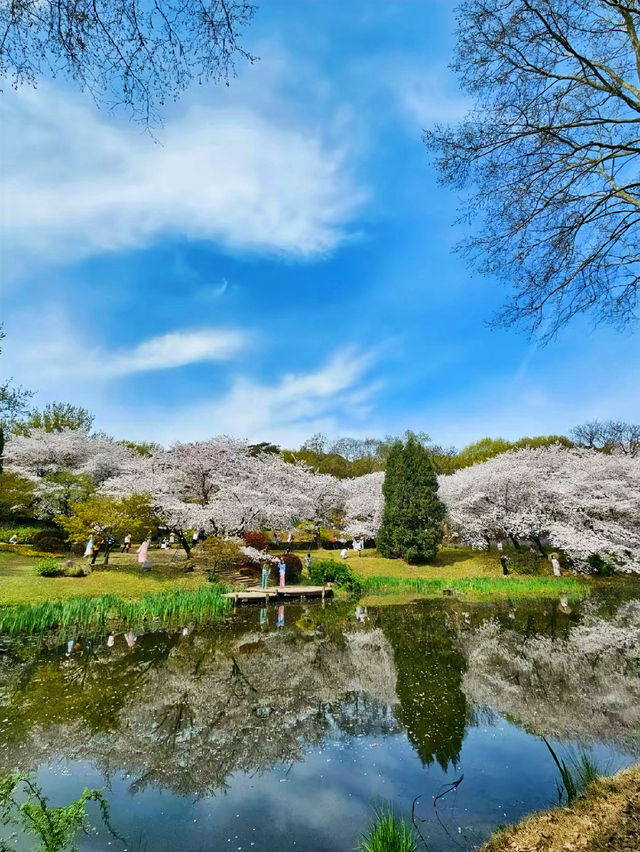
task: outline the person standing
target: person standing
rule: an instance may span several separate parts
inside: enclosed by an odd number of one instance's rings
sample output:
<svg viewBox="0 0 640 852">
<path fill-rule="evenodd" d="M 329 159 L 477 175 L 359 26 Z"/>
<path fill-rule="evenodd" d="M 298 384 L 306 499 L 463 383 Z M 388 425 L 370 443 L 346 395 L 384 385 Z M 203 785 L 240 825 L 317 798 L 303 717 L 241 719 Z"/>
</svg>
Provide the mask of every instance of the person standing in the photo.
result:
<svg viewBox="0 0 640 852">
<path fill-rule="evenodd" d="M 502 570 L 503 576 L 507 576 L 509 573 L 507 566 L 507 560 L 508 562 L 506 555 L 502 554 L 500 556 L 500 562 Z"/>
<path fill-rule="evenodd" d="M 85 558 L 89 558 L 93 555 L 93 551 L 94 539 L 92 535 L 88 541 L 85 549 L 84 556 Z"/>
<path fill-rule="evenodd" d="M 270 572 L 270 568 L 267 563 L 263 563 L 262 567 L 261 576 L 261 588 L 266 589 L 268 584 L 268 580 Z"/>
<path fill-rule="evenodd" d="M 196 547 L 198 543 L 199 537 L 198 531 L 194 530 L 192 537 L 192 547 Z"/>
<path fill-rule="evenodd" d="M 124 538 L 123 540 L 123 544 L 121 550 L 121 552 L 126 552 L 127 554 L 130 550 L 132 537 L 131 534 L 127 534 Z"/>
<path fill-rule="evenodd" d="M 500 554 L 502 554 L 503 550 L 503 544 L 502 540 L 499 540 L 497 544 L 497 548 Z"/>
<path fill-rule="evenodd" d="M 274 532 L 273 542 L 276 547 L 279 547 L 281 543 L 281 540 L 278 533 Z"/>
<path fill-rule="evenodd" d="M 92 556 L 90 564 L 93 565 L 95 564 L 97 557 L 101 549 L 102 543 L 101 539 L 98 538 L 93 541 L 92 548 Z"/>
<path fill-rule="evenodd" d="M 306 569 L 309 570 L 311 569 L 312 561 L 311 554 L 307 553 L 304 559 L 304 564 Z"/>
<path fill-rule="evenodd" d="M 285 586 L 286 564 L 283 559 L 278 564 L 279 574 L 279 585 L 281 589 Z"/>
<path fill-rule="evenodd" d="M 553 573 L 555 577 L 562 577 L 559 561 L 556 554 L 553 554 L 551 558 L 551 562 Z"/>
<path fill-rule="evenodd" d="M 175 542 L 175 534 L 174 532 L 170 532 L 169 539 L 169 544 L 172 548 L 174 546 Z"/>
<path fill-rule="evenodd" d="M 346 547 L 345 547 L 341 550 L 340 555 L 340 557 L 344 560 L 346 560 L 348 556 L 348 551 Z"/>
<path fill-rule="evenodd" d="M 139 547 L 137 550 L 138 562 L 141 566 L 143 570 L 150 569 L 151 565 L 150 561 L 148 559 L 148 553 L 149 541 L 147 538 Z"/>
</svg>

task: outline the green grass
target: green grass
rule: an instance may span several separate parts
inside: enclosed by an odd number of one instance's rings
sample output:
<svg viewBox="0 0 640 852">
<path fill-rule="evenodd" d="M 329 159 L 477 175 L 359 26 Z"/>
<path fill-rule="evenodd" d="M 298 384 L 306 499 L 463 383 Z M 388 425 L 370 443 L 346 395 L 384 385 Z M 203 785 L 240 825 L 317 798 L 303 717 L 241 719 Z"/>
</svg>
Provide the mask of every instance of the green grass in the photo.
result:
<svg viewBox="0 0 640 852">
<path fill-rule="evenodd" d="M 116 594 L 126 598 L 138 598 L 147 593 L 159 593 L 178 589 L 193 590 L 208 585 L 206 573 L 186 573 L 182 570 L 186 559 L 183 553 L 178 553 L 172 562 L 172 551 L 150 550 L 151 571 L 141 571 L 135 554 L 111 554 L 108 570 L 103 570 L 100 558 L 93 573 L 83 578 L 59 577 L 38 577 L 32 570 L 37 558 L 29 555 L 6 552 L 0 552 L 0 604 L 5 605 L 32 604 L 56 600 L 64 600 L 79 596 L 98 596 L 108 594 Z M 71 557 L 75 563 L 85 564 L 82 557 Z M 68 557 L 61 557 L 63 561 Z"/>
<path fill-rule="evenodd" d="M 227 613 L 231 602 L 223 596 L 226 590 L 224 586 L 209 583 L 193 591 L 180 589 L 154 594 L 146 593 L 137 600 L 129 600 L 115 594 L 109 594 L 96 597 L 78 596 L 66 600 L 50 601 L 38 604 L 13 606 L 0 608 L 0 634 L 7 635 L 40 633 L 49 630 L 72 628 L 87 632 L 103 630 L 109 622 L 114 621 L 122 625 L 136 625 L 155 620 L 165 623 L 188 619 L 197 623 L 211 621 Z"/>
<path fill-rule="evenodd" d="M 529 597 L 533 598 L 554 597 L 565 594 L 574 599 L 590 595 L 590 585 L 566 575 L 559 579 L 553 577 L 550 566 L 546 575 L 515 575 L 503 576 L 497 552 L 477 551 L 468 547 L 442 547 L 433 564 L 412 566 L 402 560 L 382 557 L 374 550 L 365 551 L 361 557 L 351 553 L 344 562 L 336 550 L 317 550 L 312 555 L 313 562 L 339 561 L 351 568 L 362 582 L 367 605 L 405 603 L 419 596 L 442 596 L 443 589 L 455 589 L 470 599 L 483 600 Z"/>
<path fill-rule="evenodd" d="M 574 599 L 585 597 L 591 592 L 589 586 L 571 577 L 556 578 L 531 576 L 523 577 L 511 575 L 507 577 L 448 578 L 392 577 L 379 576 L 363 578 L 363 594 L 371 595 L 411 593 L 423 596 L 442 595 L 443 589 L 453 589 L 462 594 L 478 599 L 537 597 L 556 597 L 563 593 Z"/>
<path fill-rule="evenodd" d="M 359 846 L 360 852 L 417 852 L 418 847 L 415 832 L 412 825 L 407 820 L 397 817 L 391 809 L 382 809 L 377 811 L 374 823 L 362 837 Z"/>
</svg>

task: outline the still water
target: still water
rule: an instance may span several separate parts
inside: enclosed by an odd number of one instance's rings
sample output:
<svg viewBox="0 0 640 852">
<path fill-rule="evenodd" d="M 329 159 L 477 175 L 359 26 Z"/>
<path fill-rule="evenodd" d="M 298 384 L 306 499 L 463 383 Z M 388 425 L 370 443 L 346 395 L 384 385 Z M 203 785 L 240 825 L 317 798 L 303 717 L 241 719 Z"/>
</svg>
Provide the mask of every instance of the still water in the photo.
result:
<svg viewBox="0 0 640 852">
<path fill-rule="evenodd" d="M 340 852 L 354 849 L 377 804 L 389 803 L 408 816 L 417 796 L 416 814 L 430 850 L 471 850 L 498 825 L 557 802 L 557 771 L 542 736 L 550 738 L 560 757 L 570 762 L 586 750 L 597 759 L 600 770 L 613 771 L 640 758 L 640 601 L 595 596 L 580 606 L 563 602 L 472 604 L 455 601 L 427 601 L 370 609 L 343 602 L 243 609 L 214 627 L 152 632 L 14 642 L 0 662 L 0 771 L 34 771 L 53 805 L 67 804 L 86 787 L 102 787 L 110 803 L 112 822 L 128 843 L 117 842 L 102 829 L 78 839 L 79 850 L 126 849 L 130 852 L 195 852 L 217 850 Z M 433 800 L 463 775 L 456 789 Z M 15 839 L 16 849 L 30 848 L 23 838 Z"/>
</svg>

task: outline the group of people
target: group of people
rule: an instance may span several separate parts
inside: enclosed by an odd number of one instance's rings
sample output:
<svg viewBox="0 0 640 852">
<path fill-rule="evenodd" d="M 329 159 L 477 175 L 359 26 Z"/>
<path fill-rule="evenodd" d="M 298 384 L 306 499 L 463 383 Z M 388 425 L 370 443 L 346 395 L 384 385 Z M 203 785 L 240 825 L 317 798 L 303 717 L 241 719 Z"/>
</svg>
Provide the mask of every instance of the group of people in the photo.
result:
<svg viewBox="0 0 640 852">
<path fill-rule="evenodd" d="M 285 586 L 286 570 L 286 562 L 281 558 L 278 562 L 279 587 L 283 588 Z M 268 581 L 271 570 L 269 563 L 263 563 L 261 574 L 261 588 L 266 589 L 268 585 Z"/>
</svg>

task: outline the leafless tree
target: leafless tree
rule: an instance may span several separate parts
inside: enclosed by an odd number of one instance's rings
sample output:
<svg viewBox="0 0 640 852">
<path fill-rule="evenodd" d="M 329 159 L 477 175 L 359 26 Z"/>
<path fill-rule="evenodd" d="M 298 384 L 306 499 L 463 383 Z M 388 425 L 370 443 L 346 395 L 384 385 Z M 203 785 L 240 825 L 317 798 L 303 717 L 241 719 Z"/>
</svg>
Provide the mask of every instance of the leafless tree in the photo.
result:
<svg viewBox="0 0 640 852">
<path fill-rule="evenodd" d="M 475 269 L 502 279 L 514 288 L 509 299 L 494 321 L 496 325 L 523 324 L 545 342 L 578 313 L 588 312 L 597 320 L 625 326 L 637 317 L 640 260 L 640 0 L 463 0 L 458 7 L 457 51 L 454 67 L 475 106 L 457 127 L 439 126 L 424 135 L 429 150 L 435 157 L 441 180 L 458 188 L 470 188 L 462 218 L 479 222 L 479 230 L 461 246 Z"/>
<path fill-rule="evenodd" d="M 640 424 L 633 424 L 617 420 L 601 421 L 595 420 L 580 425 L 573 428 L 570 433 L 574 441 L 578 445 L 610 452 L 617 450 L 627 455 L 634 456 L 640 454 Z"/>
<path fill-rule="evenodd" d="M 148 125 L 158 120 L 158 112 L 167 99 L 174 99 L 194 80 L 229 81 L 237 56 L 254 59 L 239 43 L 240 34 L 254 16 L 255 6 L 246 0 L 93 0 L 0 0 L 0 72 L 16 88 L 25 83 L 35 85 L 39 77 L 46 75 L 70 77 L 91 93 L 97 103 L 111 107 L 126 106 L 135 118 Z"/>
</svg>

